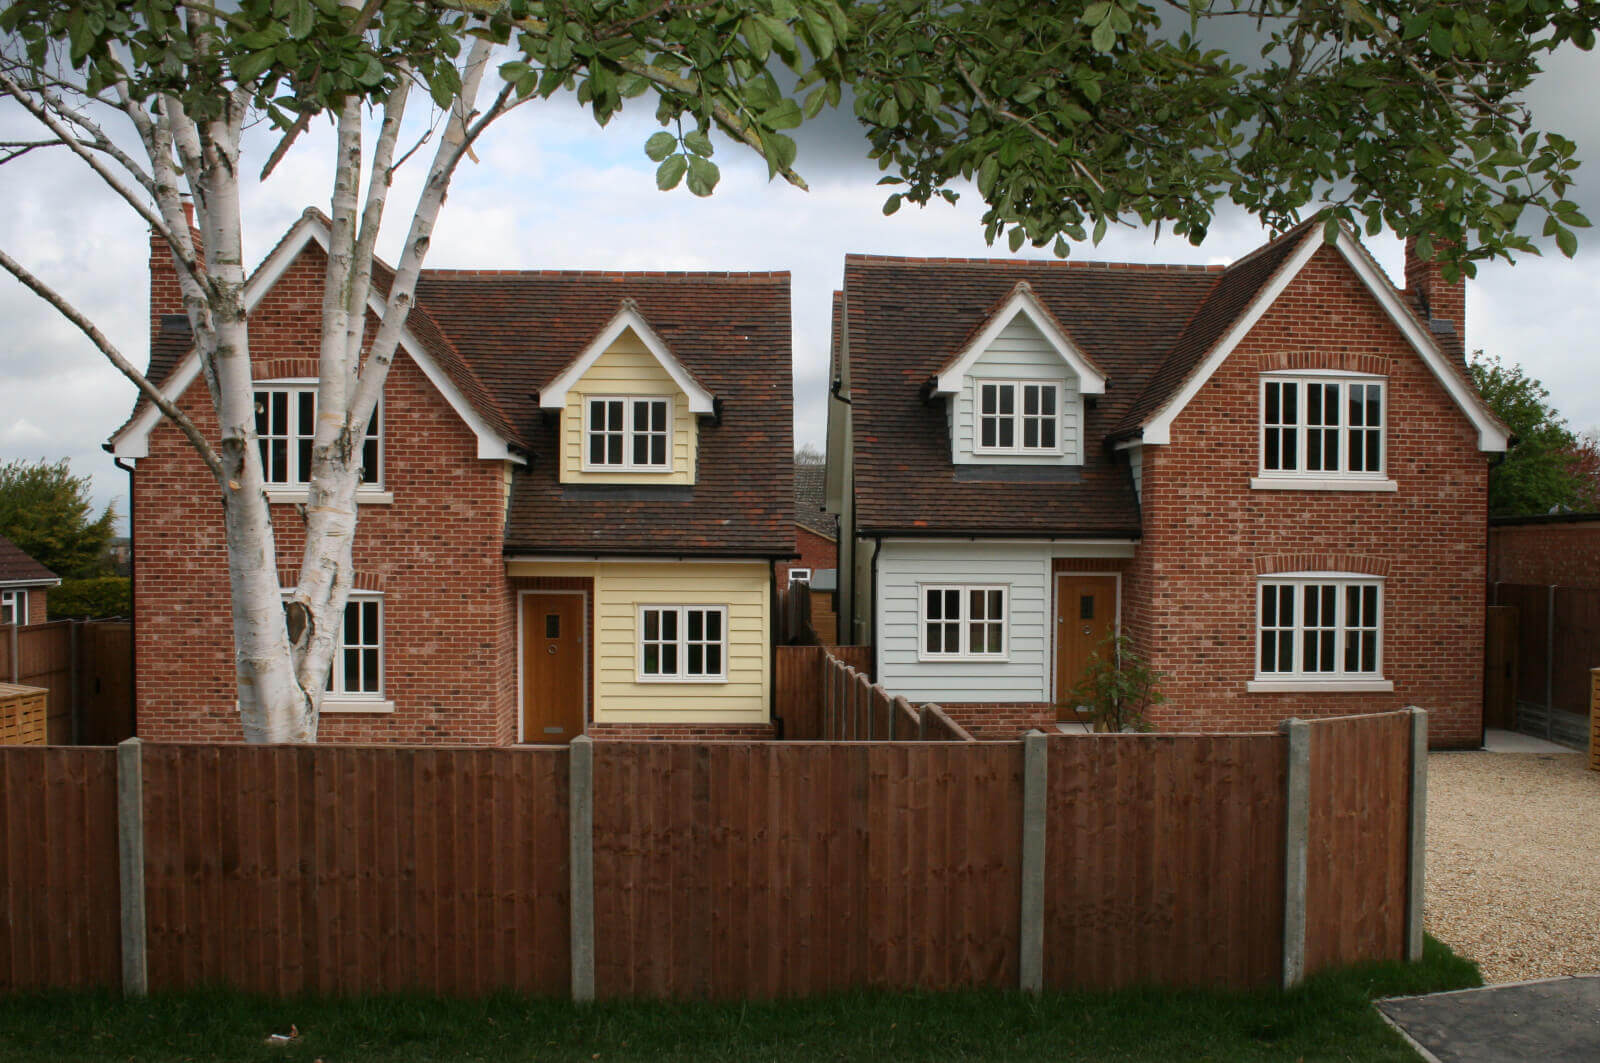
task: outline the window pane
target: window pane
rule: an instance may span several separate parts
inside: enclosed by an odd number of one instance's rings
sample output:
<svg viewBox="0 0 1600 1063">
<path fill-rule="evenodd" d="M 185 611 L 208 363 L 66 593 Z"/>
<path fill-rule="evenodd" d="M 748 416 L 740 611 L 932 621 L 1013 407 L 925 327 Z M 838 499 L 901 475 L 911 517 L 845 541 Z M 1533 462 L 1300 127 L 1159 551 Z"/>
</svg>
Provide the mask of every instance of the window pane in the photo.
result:
<svg viewBox="0 0 1600 1063">
<path fill-rule="evenodd" d="M 1023 424 L 1023 446 L 1029 448 L 1039 448 L 1039 422 L 1035 419 L 1026 419 Z"/>
<path fill-rule="evenodd" d="M 722 651 L 719 643 L 713 643 L 705 646 L 706 675 L 721 675 L 723 671 L 722 660 Z"/>
<path fill-rule="evenodd" d="M 667 437 L 662 434 L 651 436 L 651 446 L 650 463 L 654 465 L 667 465 Z"/>
<path fill-rule="evenodd" d="M 1287 425 L 1295 425 L 1299 424 L 1298 409 L 1298 387 L 1293 384 L 1284 384 L 1282 395 L 1282 408 L 1283 412 L 1281 423 Z"/>
<path fill-rule="evenodd" d="M 632 460 L 635 465 L 646 465 L 650 463 L 650 447 L 651 437 L 647 434 L 635 434 L 633 437 Z"/>
<path fill-rule="evenodd" d="M 663 640 L 675 641 L 678 636 L 678 613 L 675 609 L 663 610 L 660 615 L 662 635 Z"/>
<path fill-rule="evenodd" d="M 547 614 L 545 618 L 545 638 L 553 640 L 560 638 L 560 614 Z"/>
<path fill-rule="evenodd" d="M 704 640 L 704 612 L 700 610 L 690 610 L 687 614 L 687 637 L 692 640 Z"/>
<path fill-rule="evenodd" d="M 1039 388 L 1032 386 L 1023 388 L 1023 414 L 1036 417 L 1039 411 Z"/>
<path fill-rule="evenodd" d="M 341 692 L 355 693 L 360 691 L 360 651 L 355 649 L 346 649 L 343 653 L 343 683 L 337 688 Z"/>
<path fill-rule="evenodd" d="M 365 483 L 377 483 L 379 478 L 378 461 L 378 439 L 369 432 L 368 438 L 364 441 L 362 449 L 361 481 Z"/>
<path fill-rule="evenodd" d="M 288 440 L 281 438 L 271 440 L 269 465 L 270 471 L 267 476 L 268 482 L 284 483 L 289 481 L 288 470 Z"/>
<path fill-rule="evenodd" d="M 1277 625 L 1277 588 L 1269 585 L 1263 585 L 1261 590 L 1262 622 L 1262 627 L 1273 627 Z M 1092 606 L 1092 597 L 1085 596 L 1084 601 Z M 1083 619 L 1089 619 L 1093 616 L 1087 616 Z"/>
<path fill-rule="evenodd" d="M 646 609 L 643 615 L 644 639 L 654 641 L 659 639 L 659 612 L 656 610 Z"/>
<path fill-rule="evenodd" d="M 1056 435 L 1056 423 L 1053 418 L 1041 421 L 1041 446 L 1045 448 L 1053 448 L 1057 446 Z"/>
<path fill-rule="evenodd" d="M 997 446 L 1001 448 L 1009 448 L 1015 446 L 1015 426 L 1013 420 L 1002 418 L 998 423 L 998 433 Z"/>
<path fill-rule="evenodd" d="M 619 434 L 608 434 L 606 438 L 606 463 L 621 465 L 623 461 L 623 435 Z"/>
<path fill-rule="evenodd" d="M 691 644 L 686 647 L 687 665 L 687 675 L 705 675 L 704 662 L 704 646 L 699 644 Z"/>
<path fill-rule="evenodd" d="M 1015 390 L 1013 385 L 998 385 L 997 389 L 998 395 L 998 412 L 1002 415 L 1009 415 L 1015 413 Z"/>
<path fill-rule="evenodd" d="M 987 615 L 990 619 L 1003 619 L 1003 610 L 1004 592 L 999 590 L 992 590 L 988 592 L 989 598 L 989 607 Z"/>
<path fill-rule="evenodd" d="M 368 649 L 363 652 L 363 674 L 362 693 L 378 693 L 379 686 L 378 649 Z"/>
<path fill-rule="evenodd" d="M 675 643 L 665 643 L 661 647 L 662 674 L 673 675 L 679 674 L 677 646 Z"/>
<path fill-rule="evenodd" d="M 994 415 L 997 411 L 996 387 L 992 385 L 983 385 L 981 389 L 981 412 L 985 415 Z"/>
<path fill-rule="evenodd" d="M 660 675 L 659 645 L 652 643 L 646 643 L 643 648 L 643 673 L 647 675 Z"/>
<path fill-rule="evenodd" d="M 934 654 L 944 652 L 942 634 L 942 625 L 937 623 L 927 623 L 926 628 L 927 653 Z"/>
<path fill-rule="evenodd" d="M 1280 433 L 1275 429 L 1270 429 L 1266 432 L 1265 445 L 1264 467 L 1269 470 L 1276 470 L 1281 468 L 1280 443 Z"/>
<path fill-rule="evenodd" d="M 310 481 L 312 470 L 312 458 L 313 440 L 308 437 L 303 437 L 298 440 L 297 447 L 297 466 L 296 481 L 306 483 Z"/>
<path fill-rule="evenodd" d="M 985 592 L 978 590 L 969 591 L 968 614 L 969 618 L 974 620 L 981 619 L 987 616 L 985 607 L 986 603 L 986 597 Z"/>
<path fill-rule="evenodd" d="M 1056 387 L 1048 386 L 1041 389 L 1040 412 L 1046 416 L 1053 416 L 1056 412 Z"/>
<path fill-rule="evenodd" d="M 1270 382 L 1265 385 L 1265 423 L 1269 425 L 1276 425 L 1281 423 L 1281 393 L 1283 385 L 1276 382 Z"/>
<path fill-rule="evenodd" d="M 270 425 L 268 407 L 270 400 L 270 394 L 263 391 L 254 392 L 256 430 L 259 437 L 268 433 Z"/>
<path fill-rule="evenodd" d="M 589 464 L 594 465 L 604 464 L 606 459 L 606 437 L 601 433 L 591 433 L 589 440 Z"/>
<path fill-rule="evenodd" d="M 927 590 L 926 595 L 926 615 L 928 619 L 933 620 L 941 619 L 943 615 L 942 610 L 943 594 L 937 590 Z"/>
<path fill-rule="evenodd" d="M 709 610 L 705 614 L 706 637 L 710 640 L 721 641 L 722 637 L 722 615 L 720 610 Z"/>
</svg>

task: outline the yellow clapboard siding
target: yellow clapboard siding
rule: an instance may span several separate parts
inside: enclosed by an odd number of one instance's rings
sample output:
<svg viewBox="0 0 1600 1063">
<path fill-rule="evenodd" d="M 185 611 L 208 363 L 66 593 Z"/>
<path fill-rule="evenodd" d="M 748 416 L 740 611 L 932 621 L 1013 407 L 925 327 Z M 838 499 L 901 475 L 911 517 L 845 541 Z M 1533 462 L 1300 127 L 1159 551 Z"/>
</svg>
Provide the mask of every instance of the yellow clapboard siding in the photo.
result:
<svg viewBox="0 0 1600 1063">
<path fill-rule="evenodd" d="M 687 397 L 631 330 L 625 331 L 570 390 L 562 413 L 561 478 L 562 483 L 640 483 L 693 485 L 695 478 L 698 423 L 689 409 Z M 583 462 L 585 400 L 590 396 L 673 396 L 670 416 L 672 461 L 671 472 L 584 471 Z"/>
<path fill-rule="evenodd" d="M 766 723 L 770 717 L 770 567 L 765 561 L 698 563 L 691 561 L 594 563 L 510 562 L 506 568 L 511 577 L 579 577 L 593 580 L 595 632 L 589 665 L 594 684 L 594 720 L 600 723 Z M 638 681 L 637 619 L 640 605 L 715 605 L 728 607 L 727 682 Z"/>
</svg>

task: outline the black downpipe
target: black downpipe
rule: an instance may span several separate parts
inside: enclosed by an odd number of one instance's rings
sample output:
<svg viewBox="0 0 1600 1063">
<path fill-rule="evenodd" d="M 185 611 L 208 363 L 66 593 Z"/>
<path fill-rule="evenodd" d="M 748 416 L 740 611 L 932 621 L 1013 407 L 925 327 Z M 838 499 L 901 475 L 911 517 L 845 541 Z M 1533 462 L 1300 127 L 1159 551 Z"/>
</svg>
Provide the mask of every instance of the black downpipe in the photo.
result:
<svg viewBox="0 0 1600 1063">
<path fill-rule="evenodd" d="M 782 740 L 784 736 L 784 720 L 776 714 L 777 658 L 777 636 L 780 627 L 778 613 L 780 604 L 777 591 L 776 560 L 769 557 L 769 680 L 768 685 L 769 717 L 774 729 L 774 739 Z"/>
<path fill-rule="evenodd" d="M 130 641 L 130 661 L 131 720 L 133 737 L 139 734 L 137 685 L 138 649 L 136 616 L 137 612 L 137 556 L 134 513 L 135 501 L 134 480 L 135 466 L 115 457 L 114 464 L 128 474 L 128 529 L 129 541 L 130 623 L 132 630 Z"/>
<path fill-rule="evenodd" d="M 878 664 L 881 640 L 877 638 L 876 623 L 876 611 L 879 589 L 878 569 L 881 550 L 882 536 L 876 536 L 873 541 L 873 553 L 871 565 L 871 608 L 869 633 L 872 641 L 873 653 L 871 661 L 871 673 L 869 677 L 873 682 L 877 681 L 880 670 Z"/>
</svg>

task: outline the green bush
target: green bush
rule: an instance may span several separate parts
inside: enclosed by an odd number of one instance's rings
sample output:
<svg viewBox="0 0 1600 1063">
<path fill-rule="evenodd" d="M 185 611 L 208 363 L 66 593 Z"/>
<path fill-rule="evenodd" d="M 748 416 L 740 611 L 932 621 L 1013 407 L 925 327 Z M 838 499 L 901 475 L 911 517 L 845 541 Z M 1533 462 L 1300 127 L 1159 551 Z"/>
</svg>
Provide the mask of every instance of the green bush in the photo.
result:
<svg viewBox="0 0 1600 1063">
<path fill-rule="evenodd" d="M 47 610 L 50 619 L 106 619 L 120 617 L 131 617 L 131 580 L 127 577 L 110 576 L 81 579 L 68 579 L 48 591 Z"/>
</svg>

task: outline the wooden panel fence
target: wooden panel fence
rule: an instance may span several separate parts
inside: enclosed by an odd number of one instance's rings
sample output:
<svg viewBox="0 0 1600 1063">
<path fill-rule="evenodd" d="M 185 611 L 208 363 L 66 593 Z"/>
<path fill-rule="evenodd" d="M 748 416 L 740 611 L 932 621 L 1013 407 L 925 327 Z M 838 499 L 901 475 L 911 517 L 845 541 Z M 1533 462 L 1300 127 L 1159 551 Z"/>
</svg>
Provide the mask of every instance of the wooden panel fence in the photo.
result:
<svg viewBox="0 0 1600 1063">
<path fill-rule="evenodd" d="M 871 646 L 783 646 L 778 648 L 777 691 L 777 715 L 783 722 L 783 737 L 790 740 L 906 741 L 911 740 L 972 742 L 972 737 L 937 706 L 914 705 L 870 682 L 869 671 L 872 660 Z"/>
<path fill-rule="evenodd" d="M 1419 713 L 1297 724 L 1297 746 L 1286 735 L 1034 735 L 1022 742 L 925 741 L 633 743 L 578 740 L 569 748 L 266 747 L 127 743 L 113 749 L 0 748 L 0 989 L 104 985 L 176 990 L 220 983 L 274 995 L 420 991 L 473 996 L 504 988 L 542 996 L 706 998 L 798 996 L 862 986 L 1039 988 L 1141 984 L 1259 986 L 1296 980 L 1301 969 L 1412 955 L 1420 933 L 1418 787 Z M 904 710 L 903 703 L 868 698 L 878 718 Z M 134 859 L 119 873 L 118 845 Z"/>
<path fill-rule="evenodd" d="M 1515 641 L 1517 729 L 1583 749 L 1588 735 L 1589 669 L 1600 664 L 1600 588 L 1496 583 L 1491 585 L 1491 606 L 1510 606 L 1516 610 Z"/>
<path fill-rule="evenodd" d="M 120 957 L 116 750 L 108 748 L 8 747 L 0 748 L 0 991 L 28 989 L 116 987 L 121 981 Z"/>
<path fill-rule="evenodd" d="M 1357 962 L 1361 957 L 1398 955 L 1405 944 L 1408 846 L 1407 820 L 1411 774 L 1408 760 L 1385 755 L 1409 737 L 1410 727 L 1406 714 L 1387 714 L 1311 722 L 1309 815 L 1308 819 L 1306 972 Z"/>
<path fill-rule="evenodd" d="M 0 681 L 40 687 L 49 690 L 48 740 L 52 744 L 111 744 L 133 735 L 132 656 L 131 624 L 121 621 L 57 621 L 14 627 L 0 627 Z"/>
</svg>

